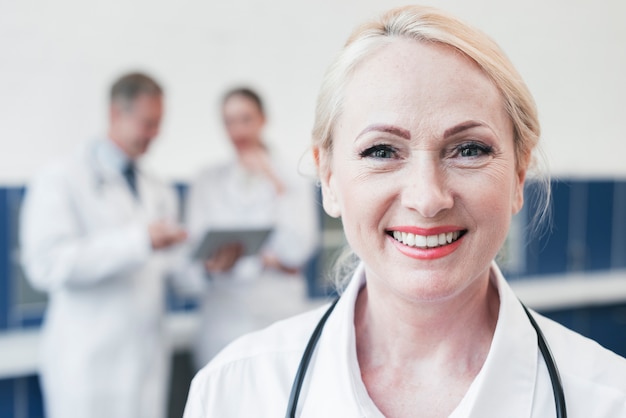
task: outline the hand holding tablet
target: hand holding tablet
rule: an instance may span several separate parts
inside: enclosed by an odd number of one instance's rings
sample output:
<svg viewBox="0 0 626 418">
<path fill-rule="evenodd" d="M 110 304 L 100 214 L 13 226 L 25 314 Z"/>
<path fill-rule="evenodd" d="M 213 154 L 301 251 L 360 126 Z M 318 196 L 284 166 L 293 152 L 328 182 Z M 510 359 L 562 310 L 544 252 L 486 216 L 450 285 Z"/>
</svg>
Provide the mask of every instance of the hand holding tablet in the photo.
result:
<svg viewBox="0 0 626 418">
<path fill-rule="evenodd" d="M 240 256 L 247 256 L 257 254 L 267 239 L 273 229 L 270 228 L 250 228 L 246 229 L 212 229 L 206 232 L 200 244 L 194 252 L 192 257 L 196 260 L 205 261 L 217 255 L 220 250 L 224 248 L 235 248 L 238 244 L 240 247 Z"/>
</svg>

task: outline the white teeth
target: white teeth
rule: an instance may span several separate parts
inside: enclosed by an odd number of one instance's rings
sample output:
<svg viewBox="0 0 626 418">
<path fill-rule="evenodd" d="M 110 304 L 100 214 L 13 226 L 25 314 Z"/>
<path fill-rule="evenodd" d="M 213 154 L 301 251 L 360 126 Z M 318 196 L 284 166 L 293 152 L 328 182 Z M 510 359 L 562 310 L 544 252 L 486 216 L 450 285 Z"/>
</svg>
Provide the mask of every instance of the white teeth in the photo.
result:
<svg viewBox="0 0 626 418">
<path fill-rule="evenodd" d="M 417 235 L 415 237 L 415 246 L 418 247 L 422 247 L 422 248 L 427 246 L 427 236 Z"/>
<path fill-rule="evenodd" d="M 440 233 L 438 237 L 438 244 L 441 245 L 445 245 L 447 243 L 446 240 L 446 234 L 444 233 Z"/>
<path fill-rule="evenodd" d="M 406 245 L 413 246 L 415 245 L 415 236 L 416 235 L 408 233 L 405 241 L 406 243 Z"/>
<path fill-rule="evenodd" d="M 457 240 L 460 235 L 460 231 L 457 231 L 428 236 L 417 235 L 415 234 L 397 231 L 393 231 L 392 236 L 398 241 L 408 246 L 422 248 L 432 248 L 449 244 Z"/>
</svg>

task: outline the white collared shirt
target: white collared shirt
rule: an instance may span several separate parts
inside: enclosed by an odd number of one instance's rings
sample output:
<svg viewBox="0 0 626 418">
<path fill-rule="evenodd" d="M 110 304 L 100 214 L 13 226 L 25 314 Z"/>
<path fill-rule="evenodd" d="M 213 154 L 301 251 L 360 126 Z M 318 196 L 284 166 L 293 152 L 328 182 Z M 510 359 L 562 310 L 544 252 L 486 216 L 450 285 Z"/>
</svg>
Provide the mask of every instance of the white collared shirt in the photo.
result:
<svg viewBox="0 0 626 418">
<path fill-rule="evenodd" d="M 277 323 L 265 330 L 244 336 L 229 346 L 198 374 L 193 381 L 185 412 L 185 418 L 212 417 L 284 417 L 294 377 L 309 336 L 327 307 L 323 308 Z M 494 263 L 491 272 L 491 280 L 498 289 L 500 300 L 499 316 L 491 347 L 483 367 L 450 418 L 472 417 L 481 418 L 542 418 L 555 416 L 555 406 L 551 383 L 544 360 L 538 350 L 536 334 L 517 298 Z M 308 369 L 298 404 L 298 417 L 383 417 L 369 396 L 361 378 L 356 353 L 354 323 L 354 308 L 358 292 L 366 282 L 363 266 L 357 269 L 349 285 L 329 318 Z M 626 417 L 626 360 L 583 337 L 542 316 L 534 314 L 553 353 L 563 383 L 569 418 Z"/>
</svg>

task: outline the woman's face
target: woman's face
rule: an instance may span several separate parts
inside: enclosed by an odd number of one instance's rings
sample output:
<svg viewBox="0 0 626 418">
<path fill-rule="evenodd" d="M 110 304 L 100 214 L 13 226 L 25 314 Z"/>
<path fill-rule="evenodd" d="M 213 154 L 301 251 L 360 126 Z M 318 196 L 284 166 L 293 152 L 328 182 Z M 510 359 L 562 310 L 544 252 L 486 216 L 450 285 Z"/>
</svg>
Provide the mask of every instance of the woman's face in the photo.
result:
<svg viewBox="0 0 626 418">
<path fill-rule="evenodd" d="M 249 148 L 257 147 L 261 141 L 261 134 L 265 123 L 265 119 L 256 103 L 248 97 L 236 94 L 227 99 L 223 106 L 223 121 L 229 137 L 238 152 L 244 151 Z"/>
<path fill-rule="evenodd" d="M 325 209 L 333 216 L 341 216 L 348 242 L 365 264 L 368 280 L 411 300 L 430 301 L 444 300 L 458 295 L 487 278 L 490 265 L 506 237 L 511 217 L 522 207 L 525 170 L 516 169 L 512 125 L 498 90 L 473 62 L 452 48 L 409 40 L 396 40 L 364 61 L 350 79 L 346 87 L 343 111 L 334 129 L 332 155 L 319 154 Z"/>
</svg>

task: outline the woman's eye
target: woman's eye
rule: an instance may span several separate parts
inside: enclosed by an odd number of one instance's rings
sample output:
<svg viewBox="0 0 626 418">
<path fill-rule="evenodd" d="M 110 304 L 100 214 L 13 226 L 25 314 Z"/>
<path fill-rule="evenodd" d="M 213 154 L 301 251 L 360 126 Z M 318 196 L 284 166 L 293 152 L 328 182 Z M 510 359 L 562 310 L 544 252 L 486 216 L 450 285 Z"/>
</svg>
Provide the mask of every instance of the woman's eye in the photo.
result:
<svg viewBox="0 0 626 418">
<path fill-rule="evenodd" d="M 465 158 L 473 158 L 491 154 L 492 150 L 492 147 L 481 144 L 475 143 L 469 143 L 460 145 L 457 149 L 458 156 Z"/>
<path fill-rule="evenodd" d="M 367 157 L 377 159 L 386 159 L 395 158 L 397 154 L 396 149 L 390 146 L 386 145 L 375 145 L 361 152 L 360 155 L 361 157 L 366 158 Z"/>
</svg>

